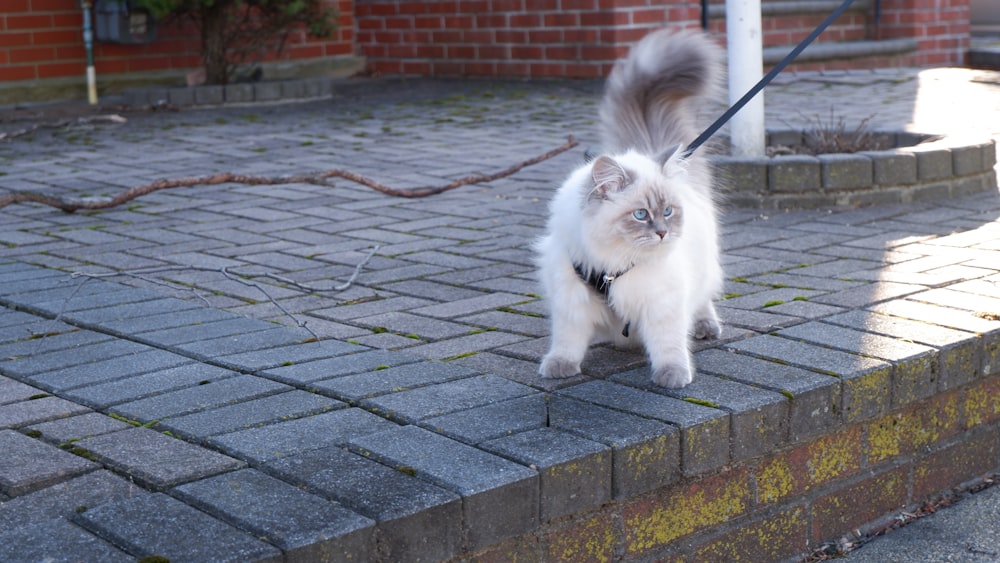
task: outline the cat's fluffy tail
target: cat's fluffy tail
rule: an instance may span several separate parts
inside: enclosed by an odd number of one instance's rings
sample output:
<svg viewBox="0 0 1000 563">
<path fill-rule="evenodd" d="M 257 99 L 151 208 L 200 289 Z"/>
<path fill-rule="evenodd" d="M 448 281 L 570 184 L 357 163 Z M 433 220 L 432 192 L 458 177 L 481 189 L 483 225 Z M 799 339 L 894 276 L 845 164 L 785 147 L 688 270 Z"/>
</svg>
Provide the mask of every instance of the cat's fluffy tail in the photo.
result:
<svg viewBox="0 0 1000 563">
<path fill-rule="evenodd" d="M 616 63 L 607 81 L 600 112 L 603 132 L 603 150 L 615 153 L 633 149 L 648 155 L 657 155 L 671 146 L 690 142 L 698 135 L 695 98 L 717 95 L 723 79 L 723 50 L 700 32 L 661 29 L 646 36 L 631 51 L 628 57 Z"/>
</svg>

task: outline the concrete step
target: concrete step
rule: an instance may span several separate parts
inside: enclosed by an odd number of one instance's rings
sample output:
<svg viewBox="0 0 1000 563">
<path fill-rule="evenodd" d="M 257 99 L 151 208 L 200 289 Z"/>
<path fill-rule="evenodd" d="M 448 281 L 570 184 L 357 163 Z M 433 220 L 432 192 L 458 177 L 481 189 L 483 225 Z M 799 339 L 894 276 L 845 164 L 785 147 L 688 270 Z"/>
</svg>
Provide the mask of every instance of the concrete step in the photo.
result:
<svg viewBox="0 0 1000 563">
<path fill-rule="evenodd" d="M 968 66 L 975 68 L 1000 70 L 1000 35 L 991 35 L 993 36 L 976 37 L 972 37 L 967 59 Z"/>
<path fill-rule="evenodd" d="M 818 62 L 833 60 L 856 59 L 872 57 L 882 57 L 907 54 L 917 51 L 917 41 L 909 38 L 872 40 L 837 42 L 826 42 L 814 43 L 805 49 L 796 59 L 795 63 Z M 764 47 L 763 56 L 765 65 L 775 65 L 794 48 L 794 46 Z"/>
</svg>

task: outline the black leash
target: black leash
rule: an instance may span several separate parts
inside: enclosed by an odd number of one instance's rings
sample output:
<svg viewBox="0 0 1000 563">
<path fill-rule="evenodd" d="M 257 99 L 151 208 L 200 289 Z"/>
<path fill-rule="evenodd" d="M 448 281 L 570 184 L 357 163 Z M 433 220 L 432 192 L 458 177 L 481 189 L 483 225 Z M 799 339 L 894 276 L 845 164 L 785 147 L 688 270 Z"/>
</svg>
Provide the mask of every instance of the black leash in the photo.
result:
<svg viewBox="0 0 1000 563">
<path fill-rule="evenodd" d="M 833 12 L 814 30 L 774 67 L 752 88 L 684 149 L 683 157 L 688 157 L 712 136 L 755 96 L 765 87 L 814 40 L 837 18 L 852 4 L 855 0 L 845 0 L 842 4 Z"/>
</svg>

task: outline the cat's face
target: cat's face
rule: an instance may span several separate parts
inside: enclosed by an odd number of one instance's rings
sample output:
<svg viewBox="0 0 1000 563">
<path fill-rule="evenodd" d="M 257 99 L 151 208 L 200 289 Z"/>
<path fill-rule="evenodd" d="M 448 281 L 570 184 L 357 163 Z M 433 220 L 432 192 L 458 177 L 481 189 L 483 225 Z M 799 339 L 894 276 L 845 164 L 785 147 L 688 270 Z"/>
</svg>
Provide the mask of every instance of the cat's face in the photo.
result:
<svg viewBox="0 0 1000 563">
<path fill-rule="evenodd" d="M 668 162 L 662 164 L 646 158 L 634 158 L 618 160 L 602 155 L 594 161 L 592 170 L 593 188 L 587 200 L 585 214 L 590 235 L 601 239 L 607 244 L 621 247 L 621 251 L 633 253 L 661 248 L 680 236 L 683 219 L 683 203 L 680 197 L 678 183 L 684 181 L 683 173 L 669 169 L 676 164 Z"/>
</svg>

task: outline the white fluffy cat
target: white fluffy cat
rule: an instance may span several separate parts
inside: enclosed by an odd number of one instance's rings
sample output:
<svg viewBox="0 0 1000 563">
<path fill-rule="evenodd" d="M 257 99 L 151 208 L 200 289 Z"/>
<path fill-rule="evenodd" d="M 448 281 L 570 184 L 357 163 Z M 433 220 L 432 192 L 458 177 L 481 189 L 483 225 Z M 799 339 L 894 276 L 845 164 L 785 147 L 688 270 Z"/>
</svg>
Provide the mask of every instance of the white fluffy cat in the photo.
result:
<svg viewBox="0 0 1000 563">
<path fill-rule="evenodd" d="M 580 373 L 580 365 L 592 341 L 610 341 L 623 346 L 643 346 L 650 360 L 653 382 L 664 387 L 681 387 L 691 382 L 693 371 L 688 338 L 718 338 L 721 328 L 712 301 L 721 291 L 722 275 L 719 258 L 716 212 L 707 164 L 695 156 L 683 158 L 680 148 L 695 138 L 694 105 L 699 97 L 711 95 L 721 80 L 722 50 L 700 33 L 661 30 L 648 35 L 633 48 L 628 58 L 618 62 L 608 79 L 600 110 L 604 153 L 573 172 L 557 192 L 551 204 L 547 235 L 536 244 L 542 287 L 551 308 L 551 348 L 542 361 L 539 374 L 548 378 L 566 378 Z"/>
</svg>

